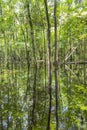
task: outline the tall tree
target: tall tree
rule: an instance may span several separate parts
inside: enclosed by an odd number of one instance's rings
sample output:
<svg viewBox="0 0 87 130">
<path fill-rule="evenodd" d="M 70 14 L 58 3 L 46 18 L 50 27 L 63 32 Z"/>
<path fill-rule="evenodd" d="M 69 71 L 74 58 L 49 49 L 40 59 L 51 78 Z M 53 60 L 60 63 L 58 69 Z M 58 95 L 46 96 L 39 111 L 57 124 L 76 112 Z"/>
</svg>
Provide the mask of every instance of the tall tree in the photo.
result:
<svg viewBox="0 0 87 130">
<path fill-rule="evenodd" d="M 59 94 L 58 89 L 58 69 L 57 65 L 58 61 L 58 51 L 57 38 L 57 0 L 54 0 L 54 36 L 55 50 L 55 54 L 54 58 L 55 66 L 55 92 L 56 106 L 56 110 L 55 114 L 56 118 L 56 130 L 58 130 L 58 126 L 59 128 L 58 123 L 59 120 L 58 115 L 58 92 Z"/>
<path fill-rule="evenodd" d="M 33 103 L 32 114 L 31 125 L 30 129 L 32 130 L 33 127 L 35 123 L 35 114 L 36 100 L 36 85 L 37 71 L 37 67 L 36 56 L 35 45 L 34 32 L 33 25 L 31 17 L 30 7 L 30 3 L 27 4 L 28 17 L 30 29 L 31 41 L 33 53 L 34 61 L 34 75 L 33 88 Z"/>
<path fill-rule="evenodd" d="M 47 0 L 44 0 L 44 2 L 46 14 L 47 28 L 47 35 L 48 49 L 48 82 L 49 96 L 49 108 L 48 119 L 47 130 L 50 130 L 50 126 L 51 114 L 52 98 L 52 89 L 51 82 L 52 84 L 51 70 L 51 47 L 50 43 L 51 45 L 50 36 L 51 38 L 50 33 L 50 21 L 48 11 L 48 7 Z"/>
</svg>

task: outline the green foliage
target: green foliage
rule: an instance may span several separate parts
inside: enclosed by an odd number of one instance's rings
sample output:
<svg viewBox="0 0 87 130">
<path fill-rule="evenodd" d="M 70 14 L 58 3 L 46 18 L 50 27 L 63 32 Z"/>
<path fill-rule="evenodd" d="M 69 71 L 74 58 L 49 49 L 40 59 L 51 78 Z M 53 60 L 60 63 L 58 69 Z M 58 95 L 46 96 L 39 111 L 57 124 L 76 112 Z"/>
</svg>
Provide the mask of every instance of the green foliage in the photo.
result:
<svg viewBox="0 0 87 130">
<path fill-rule="evenodd" d="M 3 121 L 8 124 L 8 129 L 15 129 L 21 130 L 30 127 L 32 121 L 32 117 L 33 113 L 32 112 L 34 104 L 35 106 L 34 112 L 35 116 L 33 130 L 45 130 L 47 125 L 48 116 L 49 108 L 49 99 L 48 76 L 48 54 L 47 31 L 46 14 L 44 6 L 44 0 L 28 0 L 24 1 L 18 0 L 12 0 L 11 2 L 4 0 L 0 1 L 0 12 L 2 9 L 2 13 L 0 13 L 0 128 L 1 130 L 1 125 Z M 77 2 L 76 3 L 72 0 L 65 1 L 60 1 L 57 6 L 57 22 L 58 28 L 57 26 L 58 40 L 58 71 L 59 75 L 58 79 L 59 87 L 58 92 L 59 100 L 58 104 L 59 108 L 58 110 L 59 118 L 59 124 L 60 130 L 67 130 L 75 124 L 77 127 L 81 127 L 81 123 L 83 120 L 84 124 L 83 126 L 85 130 L 85 120 L 87 123 L 87 73 L 86 75 L 87 69 L 86 64 L 77 64 L 76 62 L 86 61 L 87 57 L 87 49 L 86 44 L 87 38 L 87 0 L 81 3 Z M 52 100 L 51 121 L 50 125 L 52 130 L 56 130 L 55 107 L 56 102 L 55 99 L 55 83 L 54 68 L 55 70 L 54 59 L 55 48 L 54 41 L 54 5 L 49 3 L 48 8 L 51 27 L 50 26 L 51 34 L 51 46 L 50 44 L 51 51 L 50 60 L 51 58 L 52 72 Z M 28 3 L 30 6 L 30 13 L 32 22 L 33 34 L 29 24 L 29 16 L 27 8 Z M 37 62 L 37 68 L 36 87 L 34 89 L 35 77 L 35 66 Z M 36 62 L 35 64 L 34 58 L 33 49 L 35 49 Z M 32 39 L 32 35 L 34 35 L 34 46 Z M 74 64 L 70 64 L 71 61 L 76 63 Z M 35 94 L 35 89 L 37 90 Z M 7 118 L 11 118 L 11 120 Z"/>
</svg>

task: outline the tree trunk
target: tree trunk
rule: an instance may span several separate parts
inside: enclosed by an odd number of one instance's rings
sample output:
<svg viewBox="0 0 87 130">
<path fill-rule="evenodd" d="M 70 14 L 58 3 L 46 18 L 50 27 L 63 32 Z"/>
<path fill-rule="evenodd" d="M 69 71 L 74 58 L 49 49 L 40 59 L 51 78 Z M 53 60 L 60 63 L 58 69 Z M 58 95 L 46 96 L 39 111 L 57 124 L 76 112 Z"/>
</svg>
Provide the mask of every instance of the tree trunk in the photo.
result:
<svg viewBox="0 0 87 130">
<path fill-rule="evenodd" d="M 37 71 L 37 67 L 36 56 L 35 45 L 34 34 L 33 25 L 31 17 L 30 6 L 28 2 L 27 6 L 28 16 L 28 18 L 30 29 L 31 41 L 33 53 L 34 61 L 34 76 L 33 89 L 33 106 L 31 114 L 32 114 L 31 124 L 30 129 L 32 130 L 34 125 L 35 125 L 35 115 L 36 101 L 36 83 Z"/>
<path fill-rule="evenodd" d="M 45 8 L 46 14 L 47 28 L 47 35 L 48 49 L 48 81 L 49 95 L 49 110 L 48 117 L 47 130 L 50 130 L 50 126 L 51 114 L 51 109 L 52 101 L 51 103 L 52 97 L 52 91 L 51 84 L 52 80 L 51 73 L 51 53 L 50 40 L 50 22 L 48 13 L 48 9 L 47 0 L 44 0 Z"/>
<path fill-rule="evenodd" d="M 55 66 L 55 93 L 56 107 L 56 113 L 55 111 L 56 119 L 56 130 L 58 130 L 58 121 L 59 123 L 58 114 L 58 92 L 59 94 L 58 89 L 58 69 L 56 63 L 57 61 L 58 63 L 58 51 L 57 47 L 58 49 L 57 44 L 57 15 L 56 17 L 57 13 L 56 15 L 57 11 L 57 2 L 58 1 L 54 0 L 54 36 L 55 50 L 55 54 L 54 58 Z"/>
</svg>

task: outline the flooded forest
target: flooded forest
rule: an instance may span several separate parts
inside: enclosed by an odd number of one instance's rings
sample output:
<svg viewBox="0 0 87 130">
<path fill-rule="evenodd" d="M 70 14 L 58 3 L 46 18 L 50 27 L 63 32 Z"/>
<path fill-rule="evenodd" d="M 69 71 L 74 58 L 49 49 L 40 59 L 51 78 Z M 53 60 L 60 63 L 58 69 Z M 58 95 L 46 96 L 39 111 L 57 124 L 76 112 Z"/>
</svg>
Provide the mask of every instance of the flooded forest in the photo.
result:
<svg viewBox="0 0 87 130">
<path fill-rule="evenodd" d="M 0 130 L 87 130 L 87 0 L 0 0 Z"/>
</svg>

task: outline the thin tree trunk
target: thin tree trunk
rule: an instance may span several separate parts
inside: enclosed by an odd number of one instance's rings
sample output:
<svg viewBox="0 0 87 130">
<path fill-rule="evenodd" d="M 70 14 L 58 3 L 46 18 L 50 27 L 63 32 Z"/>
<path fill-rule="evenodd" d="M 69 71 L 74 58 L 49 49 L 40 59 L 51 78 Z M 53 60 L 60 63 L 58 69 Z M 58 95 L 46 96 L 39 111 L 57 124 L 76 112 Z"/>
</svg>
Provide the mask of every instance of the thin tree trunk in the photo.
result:
<svg viewBox="0 0 87 130">
<path fill-rule="evenodd" d="M 34 33 L 33 25 L 31 17 L 30 6 L 28 2 L 27 6 L 28 16 L 28 18 L 30 29 L 31 41 L 33 53 L 34 61 L 34 76 L 33 89 L 33 104 L 32 113 L 31 111 L 32 116 L 31 123 L 30 130 L 32 130 L 34 125 L 35 125 L 35 115 L 36 101 L 36 81 L 37 73 L 37 69 L 36 56 L 35 46 Z"/>
<path fill-rule="evenodd" d="M 0 56 L 0 76 L 1 74 L 0 81 L 1 85 L 0 86 L 0 102 L 2 99 L 2 87 L 3 89 L 2 85 L 3 81 L 2 76 L 3 69 L 2 68 L 2 58 Z M 2 108 L 2 103 L 0 103 L 0 111 L 1 109 L 0 116 L 0 129 L 3 130 L 3 121 Z M 1 49 L 2 49 L 2 48 L 1 47 Z"/>
<path fill-rule="evenodd" d="M 30 11 L 30 7 L 29 2 L 27 6 L 28 14 L 28 18 L 30 29 L 31 40 L 33 52 L 34 62 L 35 65 L 36 63 L 36 59 L 35 46 L 34 37 L 34 33 L 32 21 Z"/>
<path fill-rule="evenodd" d="M 52 101 L 51 103 L 52 97 L 52 89 L 51 84 L 52 80 L 51 82 L 52 79 L 51 74 L 51 53 L 50 40 L 50 22 L 48 13 L 48 9 L 47 0 L 44 0 L 45 8 L 46 13 L 47 27 L 47 35 L 48 49 L 48 81 L 49 95 L 49 110 L 48 117 L 47 130 L 50 130 L 50 125 L 51 115 L 51 111 Z"/>
<path fill-rule="evenodd" d="M 84 85 L 86 85 L 86 64 L 84 64 Z M 85 63 L 86 55 L 86 43 L 84 39 L 83 43 L 84 41 L 84 61 Z"/>
<path fill-rule="evenodd" d="M 56 62 L 58 62 L 58 55 L 57 42 L 57 15 L 56 17 L 57 13 L 56 15 L 57 11 L 57 2 L 58 1 L 54 0 L 54 36 L 55 50 L 55 55 L 54 59 L 55 65 L 55 93 L 56 107 L 56 113 L 55 111 L 56 119 L 56 130 L 58 130 L 58 124 L 59 120 L 58 117 L 59 119 L 58 114 L 58 92 L 59 94 L 58 89 L 58 69 L 56 65 Z"/>
<path fill-rule="evenodd" d="M 0 129 L 3 130 L 3 119 L 2 112 L 0 112 Z M 1 95 L 2 97 L 2 92 L 1 87 L 0 85 L 0 100 L 2 99 Z M 2 110 L 2 104 L 0 104 L 0 110 Z M 0 80 L 1 84 L 3 82 L 1 78 Z M 1 75 L 1 71 L 0 73 Z M 0 64 L 1 64 L 1 63 L 0 62 Z"/>
<path fill-rule="evenodd" d="M 45 60 L 44 65 L 44 74 L 45 72 L 44 80 L 45 78 L 44 89 L 45 99 L 44 108 L 44 112 L 45 114 L 46 102 L 46 85 L 47 87 L 46 80 L 47 76 L 46 71 L 47 71 L 46 62 L 46 44 L 45 33 L 43 29 L 44 39 L 44 62 Z"/>
</svg>

